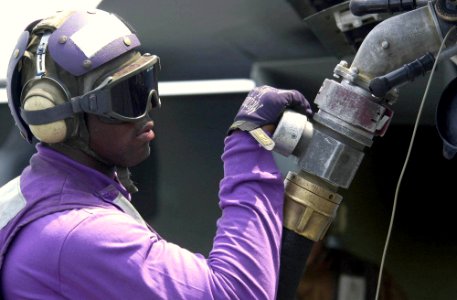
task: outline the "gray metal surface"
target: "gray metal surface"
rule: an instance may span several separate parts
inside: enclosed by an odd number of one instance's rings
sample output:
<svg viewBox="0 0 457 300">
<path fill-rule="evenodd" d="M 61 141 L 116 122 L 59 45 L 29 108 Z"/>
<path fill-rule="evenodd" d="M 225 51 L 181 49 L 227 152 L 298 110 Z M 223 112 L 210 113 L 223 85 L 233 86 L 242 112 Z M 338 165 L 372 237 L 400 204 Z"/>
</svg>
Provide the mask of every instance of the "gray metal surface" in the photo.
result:
<svg viewBox="0 0 457 300">
<path fill-rule="evenodd" d="M 428 6 L 427 6 L 389 18 L 378 25 L 367 35 L 354 58 L 350 68 L 357 68 L 361 74 L 369 78 L 372 78 L 383 75 L 405 64 L 414 60 L 428 52 L 435 53 L 438 49 L 441 42 L 441 38 L 433 17 L 432 7 Z"/>
</svg>

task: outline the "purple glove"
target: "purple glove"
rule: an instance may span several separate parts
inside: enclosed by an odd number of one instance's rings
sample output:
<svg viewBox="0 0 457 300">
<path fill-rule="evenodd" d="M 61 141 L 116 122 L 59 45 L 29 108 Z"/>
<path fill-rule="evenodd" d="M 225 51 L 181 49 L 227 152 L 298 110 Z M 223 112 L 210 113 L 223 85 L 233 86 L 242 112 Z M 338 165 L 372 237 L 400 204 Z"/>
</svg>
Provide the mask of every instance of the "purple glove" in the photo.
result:
<svg viewBox="0 0 457 300">
<path fill-rule="evenodd" d="M 249 131 L 268 124 L 276 124 L 279 120 L 282 114 L 286 108 L 290 108 L 296 111 L 311 115 L 313 114 L 310 104 L 302 94 L 295 90 L 286 90 L 278 89 L 268 86 L 262 86 L 253 89 L 245 99 L 236 116 L 234 122 L 230 127 L 229 131 L 238 129 L 245 131 Z"/>
<path fill-rule="evenodd" d="M 287 107 L 299 112 L 303 112 L 309 116 L 313 114 L 310 104 L 302 94 L 295 90 L 286 90 L 278 89 L 268 86 L 261 86 L 252 90 L 245 99 L 236 116 L 234 122 L 229 129 L 229 133 L 237 129 L 250 132 L 253 137 L 264 147 L 271 151 L 275 144 L 262 130 L 258 128 L 268 124 L 277 124 L 282 114 Z"/>
</svg>

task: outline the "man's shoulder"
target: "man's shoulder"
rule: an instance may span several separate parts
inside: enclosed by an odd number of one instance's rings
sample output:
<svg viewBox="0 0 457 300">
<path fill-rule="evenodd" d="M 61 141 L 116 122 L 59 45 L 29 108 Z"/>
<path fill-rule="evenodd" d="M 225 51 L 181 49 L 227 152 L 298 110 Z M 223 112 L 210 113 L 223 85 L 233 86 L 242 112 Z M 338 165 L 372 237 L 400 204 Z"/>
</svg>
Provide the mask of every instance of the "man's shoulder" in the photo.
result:
<svg viewBox="0 0 457 300">
<path fill-rule="evenodd" d="M 44 216 L 30 223 L 22 229 L 15 244 L 20 243 L 23 248 L 34 249 L 47 257 L 46 253 L 60 256 L 62 252 L 66 251 L 87 253 L 97 248 L 103 248 L 111 244 L 113 241 L 117 243 L 130 243 L 146 233 L 153 234 L 146 228 L 141 226 L 129 216 L 122 212 L 115 209 L 109 209 L 101 207 L 86 207 L 84 208 L 78 208 L 57 212 Z"/>
<path fill-rule="evenodd" d="M 61 231 L 65 236 L 65 247 L 75 248 L 81 245 L 88 248 L 95 247 L 102 247 L 115 241 L 117 243 L 129 243 L 143 237 L 154 235 L 148 228 L 139 223 L 129 215 L 115 208 L 110 209 L 101 207 L 85 207 L 78 209 L 74 209 L 70 211 L 62 212 L 58 214 L 57 218 L 61 224 L 64 223 L 65 225 L 59 228 L 54 228 L 57 232 Z"/>
</svg>

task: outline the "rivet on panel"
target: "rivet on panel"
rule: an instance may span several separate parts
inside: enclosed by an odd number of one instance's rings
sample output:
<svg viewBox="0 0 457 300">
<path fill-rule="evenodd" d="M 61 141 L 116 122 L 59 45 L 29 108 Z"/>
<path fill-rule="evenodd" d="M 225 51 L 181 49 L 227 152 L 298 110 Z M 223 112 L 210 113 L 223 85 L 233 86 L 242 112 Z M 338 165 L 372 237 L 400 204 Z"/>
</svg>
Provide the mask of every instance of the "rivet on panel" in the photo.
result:
<svg viewBox="0 0 457 300">
<path fill-rule="evenodd" d="M 92 63 L 91 60 L 87 59 L 83 61 L 83 67 L 87 69 L 88 69 L 92 67 Z"/>
<path fill-rule="evenodd" d="M 124 37 L 123 41 L 126 46 L 130 46 L 132 42 L 131 41 L 129 37 Z"/>
<path fill-rule="evenodd" d="M 16 58 L 18 58 L 20 50 L 19 52 L 19 49 L 15 49 L 13 53 L 13 57 Z"/>
<path fill-rule="evenodd" d="M 66 35 L 63 35 L 59 37 L 58 42 L 60 44 L 65 44 L 67 42 L 68 38 Z"/>
</svg>

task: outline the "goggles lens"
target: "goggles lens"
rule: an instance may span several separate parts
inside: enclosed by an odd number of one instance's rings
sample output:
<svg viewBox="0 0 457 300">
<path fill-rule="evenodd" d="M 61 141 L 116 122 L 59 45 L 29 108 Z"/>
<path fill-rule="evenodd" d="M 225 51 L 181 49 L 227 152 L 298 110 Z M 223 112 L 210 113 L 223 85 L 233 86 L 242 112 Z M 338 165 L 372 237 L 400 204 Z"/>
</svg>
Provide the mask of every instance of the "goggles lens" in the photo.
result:
<svg viewBox="0 0 457 300">
<path fill-rule="evenodd" d="M 157 68 L 158 67 L 158 57 L 145 54 L 133 63 L 121 69 L 109 77 L 97 88 L 92 92 L 97 94 L 97 99 L 101 101 L 97 104 L 98 112 L 90 111 L 86 112 L 94 113 L 108 119 L 122 121 L 134 121 L 143 117 L 148 113 L 151 108 L 160 106 L 160 100 L 158 96 Z"/>
<path fill-rule="evenodd" d="M 154 72 L 151 68 L 129 78 L 112 87 L 111 90 L 111 104 L 113 112 L 128 118 L 136 118 L 145 114 L 148 110 L 151 99 L 150 95 L 152 91 L 157 91 L 156 82 L 154 76 Z M 154 106 L 153 102 L 150 106 Z"/>
</svg>

